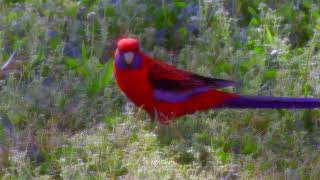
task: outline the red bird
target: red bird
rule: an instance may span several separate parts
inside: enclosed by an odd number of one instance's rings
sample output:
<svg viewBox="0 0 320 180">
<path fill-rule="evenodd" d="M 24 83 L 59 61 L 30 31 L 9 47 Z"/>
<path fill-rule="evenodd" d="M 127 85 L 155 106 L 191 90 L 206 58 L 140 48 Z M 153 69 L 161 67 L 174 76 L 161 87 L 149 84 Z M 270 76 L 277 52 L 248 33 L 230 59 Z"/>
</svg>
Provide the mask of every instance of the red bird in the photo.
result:
<svg viewBox="0 0 320 180">
<path fill-rule="evenodd" d="M 153 59 L 140 51 L 139 40 L 130 38 L 125 38 L 118 41 L 117 48 L 114 55 L 115 59 L 114 68 L 114 72 L 117 84 L 125 94 L 136 106 L 141 107 L 150 115 L 152 119 L 157 118 L 162 123 L 166 123 L 180 116 L 193 113 L 197 111 L 213 108 L 320 108 L 320 98 L 298 98 L 282 97 L 260 96 L 245 96 L 234 93 L 228 93 L 216 89 L 232 86 L 236 83 L 232 81 L 206 77 L 183 70 L 178 69 L 173 66 L 167 64 Z"/>
</svg>

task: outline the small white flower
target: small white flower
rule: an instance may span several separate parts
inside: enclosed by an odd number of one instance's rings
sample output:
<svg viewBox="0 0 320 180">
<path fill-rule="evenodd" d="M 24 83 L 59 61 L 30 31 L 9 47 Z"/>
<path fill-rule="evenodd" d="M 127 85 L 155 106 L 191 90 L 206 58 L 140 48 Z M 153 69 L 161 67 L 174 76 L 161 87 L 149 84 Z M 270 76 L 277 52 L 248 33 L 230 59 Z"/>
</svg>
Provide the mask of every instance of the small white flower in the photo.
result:
<svg viewBox="0 0 320 180">
<path fill-rule="evenodd" d="M 96 12 L 92 11 L 93 12 L 89 12 L 87 15 L 87 19 L 91 19 L 95 17 L 96 16 Z"/>
<path fill-rule="evenodd" d="M 196 21 L 200 19 L 200 17 L 198 16 L 191 16 L 190 19 L 192 21 Z"/>
<path fill-rule="evenodd" d="M 273 49 L 275 50 L 272 50 L 270 54 L 273 56 L 281 54 L 281 50 L 277 49 Z"/>
<path fill-rule="evenodd" d="M 257 30 L 256 31 L 260 33 L 261 32 L 264 30 L 260 27 L 259 27 L 255 29 Z"/>
<path fill-rule="evenodd" d="M 67 162 L 66 161 L 66 159 L 67 158 L 64 157 L 60 158 L 60 162 L 63 163 Z"/>
</svg>

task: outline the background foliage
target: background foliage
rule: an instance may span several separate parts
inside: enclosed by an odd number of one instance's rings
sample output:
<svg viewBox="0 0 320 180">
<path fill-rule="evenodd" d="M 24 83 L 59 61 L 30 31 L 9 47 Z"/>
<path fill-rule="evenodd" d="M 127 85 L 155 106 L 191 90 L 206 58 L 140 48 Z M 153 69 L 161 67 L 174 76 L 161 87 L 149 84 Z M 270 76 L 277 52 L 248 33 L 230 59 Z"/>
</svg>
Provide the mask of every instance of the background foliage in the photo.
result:
<svg viewBox="0 0 320 180">
<path fill-rule="evenodd" d="M 116 42 L 119 37 L 128 36 L 139 38 L 145 52 L 158 59 L 163 59 L 174 65 L 203 75 L 236 80 L 241 83 L 233 91 L 245 94 L 320 97 L 320 73 L 319 68 L 320 51 L 320 2 L 310 0 L 294 0 L 290 1 L 274 0 L 259 1 L 255 0 L 161 0 L 56 0 L 0 0 L 0 59 L 3 65 L 14 53 L 14 63 L 10 68 L 1 71 L 0 92 L 0 172 L 2 179 L 22 178 L 87 179 L 123 178 L 130 179 L 195 179 L 199 178 L 252 179 L 260 178 L 275 179 L 317 179 L 320 175 L 319 151 L 320 147 L 319 110 L 214 110 L 184 117 L 168 126 L 152 125 L 145 113 L 127 103 L 127 99 L 120 93 L 112 79 L 112 56 Z"/>
</svg>

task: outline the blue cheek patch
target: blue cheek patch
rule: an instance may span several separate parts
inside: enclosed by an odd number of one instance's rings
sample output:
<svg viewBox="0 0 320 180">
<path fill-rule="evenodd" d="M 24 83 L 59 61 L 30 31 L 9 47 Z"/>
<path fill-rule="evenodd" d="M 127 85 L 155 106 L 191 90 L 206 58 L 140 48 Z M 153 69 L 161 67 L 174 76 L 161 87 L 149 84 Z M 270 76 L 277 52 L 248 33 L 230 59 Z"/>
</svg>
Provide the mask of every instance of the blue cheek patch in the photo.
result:
<svg viewBox="0 0 320 180">
<path fill-rule="evenodd" d="M 134 60 L 132 66 L 131 64 L 131 68 L 136 69 L 140 68 L 142 63 L 142 59 L 141 55 L 135 54 Z"/>
<path fill-rule="evenodd" d="M 141 67 L 142 59 L 141 55 L 136 54 L 134 55 L 134 59 L 132 64 L 127 64 L 124 59 L 123 53 L 119 53 L 116 57 L 115 62 L 117 69 L 125 70 L 126 69 L 137 69 Z"/>
<path fill-rule="evenodd" d="M 118 54 L 115 59 L 115 62 L 117 69 L 122 69 L 120 70 L 126 69 L 126 63 L 124 62 L 124 58 L 122 54 L 118 53 Z"/>
</svg>

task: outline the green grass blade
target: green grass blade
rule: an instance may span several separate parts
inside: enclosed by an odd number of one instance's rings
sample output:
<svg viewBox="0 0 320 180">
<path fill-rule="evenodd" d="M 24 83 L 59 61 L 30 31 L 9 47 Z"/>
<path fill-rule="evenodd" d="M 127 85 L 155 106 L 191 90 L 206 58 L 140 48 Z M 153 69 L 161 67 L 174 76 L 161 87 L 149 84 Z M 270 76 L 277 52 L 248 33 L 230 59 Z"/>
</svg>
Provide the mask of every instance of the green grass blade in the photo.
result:
<svg viewBox="0 0 320 180">
<path fill-rule="evenodd" d="M 112 77 L 114 60 L 113 59 L 109 59 L 104 68 L 102 72 L 101 78 L 101 82 L 102 88 L 104 88 L 109 85 L 111 78 Z"/>
</svg>

